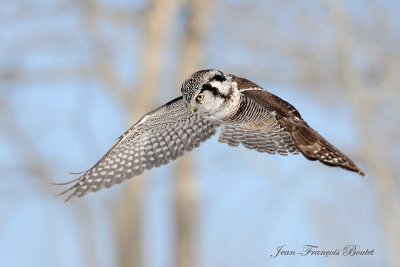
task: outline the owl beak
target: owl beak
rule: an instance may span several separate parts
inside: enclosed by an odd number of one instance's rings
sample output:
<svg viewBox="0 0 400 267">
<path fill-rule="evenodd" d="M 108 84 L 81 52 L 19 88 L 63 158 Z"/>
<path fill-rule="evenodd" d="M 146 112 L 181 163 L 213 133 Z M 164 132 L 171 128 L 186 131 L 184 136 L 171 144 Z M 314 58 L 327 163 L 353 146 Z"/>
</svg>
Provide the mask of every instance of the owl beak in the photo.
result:
<svg viewBox="0 0 400 267">
<path fill-rule="evenodd" d="M 194 114 L 197 112 L 197 108 L 193 106 L 190 106 L 190 112 Z"/>
</svg>

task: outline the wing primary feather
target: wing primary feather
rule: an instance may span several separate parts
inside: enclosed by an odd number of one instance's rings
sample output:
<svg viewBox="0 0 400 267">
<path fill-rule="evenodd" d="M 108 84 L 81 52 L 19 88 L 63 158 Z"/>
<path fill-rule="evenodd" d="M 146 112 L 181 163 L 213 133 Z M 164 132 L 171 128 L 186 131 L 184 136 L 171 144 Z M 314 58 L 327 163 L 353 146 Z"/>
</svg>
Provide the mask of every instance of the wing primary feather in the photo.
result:
<svg viewBox="0 0 400 267">
<path fill-rule="evenodd" d="M 142 118 L 123 134 L 107 153 L 92 167 L 78 178 L 63 184 L 75 183 L 58 195 L 69 194 L 65 201 L 69 200 L 73 197 L 81 197 L 90 191 L 94 192 L 104 187 L 107 188 L 115 184 L 135 176 L 142 174 L 145 170 L 165 164 L 183 155 L 185 151 L 189 151 L 196 147 L 202 142 L 215 133 L 215 129 L 214 125 L 190 113 L 187 109 L 185 102 L 181 96 L 154 110 L 146 114 Z"/>
<path fill-rule="evenodd" d="M 261 89 L 258 86 L 253 84 L 252 87 L 257 88 L 254 90 L 248 90 L 242 91 L 242 94 L 262 106 L 267 110 L 276 114 L 276 120 L 286 133 L 288 133 L 297 149 L 308 159 L 313 160 L 317 160 L 326 165 L 339 167 L 358 173 L 364 177 L 365 174 L 353 161 L 330 143 L 313 129 L 305 122 L 296 108 L 289 103 L 274 95 Z M 278 153 L 283 153 L 292 152 L 293 149 L 291 144 L 287 142 L 285 152 L 282 148 L 277 150 Z M 288 140 L 282 139 L 283 144 Z"/>
</svg>

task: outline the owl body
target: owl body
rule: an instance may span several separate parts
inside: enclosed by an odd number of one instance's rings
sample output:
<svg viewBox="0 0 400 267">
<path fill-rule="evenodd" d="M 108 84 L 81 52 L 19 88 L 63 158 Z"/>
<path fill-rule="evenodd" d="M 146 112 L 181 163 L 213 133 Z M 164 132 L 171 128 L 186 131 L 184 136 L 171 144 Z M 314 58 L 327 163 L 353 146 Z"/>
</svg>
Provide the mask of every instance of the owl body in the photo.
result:
<svg viewBox="0 0 400 267">
<path fill-rule="evenodd" d="M 118 139 L 116 144 L 91 168 L 74 181 L 74 185 L 62 193 L 72 192 L 67 199 L 75 196 L 80 197 L 90 191 L 97 191 L 103 187 L 107 188 L 130 178 L 141 174 L 146 170 L 166 164 L 190 151 L 215 134 L 217 128 L 221 127 L 221 131 L 218 141 L 233 146 L 241 145 L 259 152 L 284 155 L 302 153 L 308 160 L 317 160 L 324 164 L 331 166 L 336 166 L 365 175 L 362 171 L 346 156 L 310 127 L 303 119 L 297 109 L 287 102 L 266 91 L 251 81 L 217 70 L 202 70 L 191 75 L 184 82 L 181 89 L 183 95 L 171 101 L 144 116 Z"/>
</svg>

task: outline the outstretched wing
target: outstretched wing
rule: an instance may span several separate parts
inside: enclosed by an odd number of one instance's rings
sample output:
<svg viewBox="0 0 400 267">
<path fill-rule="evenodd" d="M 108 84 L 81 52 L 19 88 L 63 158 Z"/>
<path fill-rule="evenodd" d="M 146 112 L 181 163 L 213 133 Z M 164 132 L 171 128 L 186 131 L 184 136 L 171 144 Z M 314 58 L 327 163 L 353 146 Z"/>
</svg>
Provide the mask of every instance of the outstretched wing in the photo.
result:
<svg viewBox="0 0 400 267">
<path fill-rule="evenodd" d="M 261 130 L 250 130 L 243 127 L 245 125 L 228 125 L 223 127 L 220 135 L 218 141 L 222 143 L 226 143 L 231 146 L 237 146 L 242 143 L 246 148 L 251 149 L 257 150 L 259 152 L 265 152 L 271 154 L 289 155 L 289 153 L 298 154 L 298 150 L 290 136 L 280 128 L 272 128 L 268 127 L 268 124 L 264 124 Z"/>
<path fill-rule="evenodd" d="M 247 148 L 256 150 L 260 152 L 266 152 L 272 154 L 277 153 L 281 155 L 286 155 L 289 153 L 297 154 L 298 150 L 293 140 L 288 132 L 277 121 L 275 112 L 266 109 L 253 100 L 246 97 L 242 95 L 239 109 L 237 113 L 227 121 L 228 123 L 223 126 L 218 142 L 225 143 L 231 146 L 237 146 L 242 143 Z"/>
<path fill-rule="evenodd" d="M 77 179 L 73 181 L 76 184 L 60 194 L 71 192 L 66 201 L 74 196 L 81 197 L 89 191 L 95 192 L 104 187 L 108 188 L 116 183 L 120 183 L 126 179 L 142 174 L 146 170 L 165 164 L 181 156 L 186 152 L 191 150 L 210 137 L 216 132 L 215 125 L 208 121 L 204 120 L 188 111 L 182 97 L 179 97 L 144 116 L 124 134 L 120 138 L 116 144 L 90 169 Z"/>
<path fill-rule="evenodd" d="M 283 145 L 287 145 L 287 152 L 292 148 L 292 144 L 309 160 L 317 160 L 324 164 L 331 166 L 337 166 L 352 171 L 356 172 L 364 176 L 364 173 L 354 162 L 338 149 L 331 144 L 317 132 L 309 126 L 302 118 L 299 112 L 292 105 L 278 97 L 264 90 L 255 84 L 245 79 L 237 78 L 238 87 L 242 88 L 241 93 L 246 97 L 257 103 L 270 112 L 273 116 L 272 122 L 267 127 L 269 134 L 275 136 L 273 139 L 276 145 L 270 151 L 282 149 Z M 277 142 L 276 143 L 276 134 L 284 136 Z M 282 134 L 282 129 L 290 138 L 292 142 L 288 141 L 287 136 Z M 257 141 L 258 145 L 260 140 L 258 137 Z"/>
</svg>

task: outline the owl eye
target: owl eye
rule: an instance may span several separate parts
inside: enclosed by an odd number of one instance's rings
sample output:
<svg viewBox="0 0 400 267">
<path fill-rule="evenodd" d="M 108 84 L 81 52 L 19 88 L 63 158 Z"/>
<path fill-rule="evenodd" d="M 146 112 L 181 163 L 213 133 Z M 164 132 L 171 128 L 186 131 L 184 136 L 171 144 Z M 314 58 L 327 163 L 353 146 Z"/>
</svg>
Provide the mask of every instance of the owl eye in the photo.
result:
<svg viewBox="0 0 400 267">
<path fill-rule="evenodd" d="M 199 102 L 203 101 L 204 97 L 204 95 L 203 94 L 199 94 L 198 96 L 197 94 L 196 100 Z"/>
</svg>

